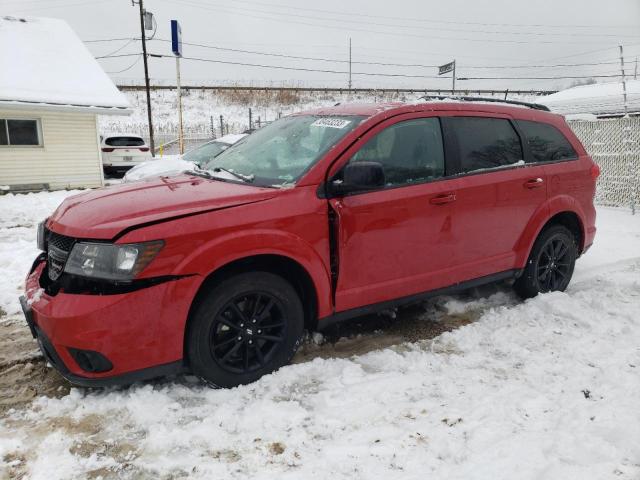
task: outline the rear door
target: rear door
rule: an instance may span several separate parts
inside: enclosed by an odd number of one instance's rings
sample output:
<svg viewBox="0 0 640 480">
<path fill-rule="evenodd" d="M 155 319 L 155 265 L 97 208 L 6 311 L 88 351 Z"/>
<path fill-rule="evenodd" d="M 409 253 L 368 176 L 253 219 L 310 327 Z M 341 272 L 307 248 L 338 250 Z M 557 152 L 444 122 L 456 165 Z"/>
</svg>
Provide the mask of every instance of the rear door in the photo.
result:
<svg viewBox="0 0 640 480">
<path fill-rule="evenodd" d="M 542 207 L 547 197 L 546 176 L 543 166 L 529 165 L 525 162 L 528 152 L 513 121 L 507 116 L 480 113 L 466 114 L 443 117 L 443 124 L 450 142 L 450 170 L 457 173 L 459 181 L 453 215 L 454 221 L 452 230 L 458 262 L 457 281 L 464 281 L 516 268 L 516 245 L 535 211 Z"/>
<path fill-rule="evenodd" d="M 534 121 L 517 120 L 518 126 L 527 140 L 531 153 L 531 162 L 540 165 L 544 165 L 544 169 L 548 178 L 548 185 L 549 195 L 567 194 L 577 199 L 581 205 L 591 205 L 593 196 L 593 181 L 590 170 L 591 162 L 579 162 L 579 155 L 561 131 L 556 127 L 550 124 Z"/>
</svg>

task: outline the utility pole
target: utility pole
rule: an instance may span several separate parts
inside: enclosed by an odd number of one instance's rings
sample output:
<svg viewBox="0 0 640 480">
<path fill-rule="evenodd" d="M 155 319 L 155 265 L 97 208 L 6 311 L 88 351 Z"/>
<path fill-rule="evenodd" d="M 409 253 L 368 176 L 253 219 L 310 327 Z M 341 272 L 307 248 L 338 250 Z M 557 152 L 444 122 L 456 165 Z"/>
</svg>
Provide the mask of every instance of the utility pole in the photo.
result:
<svg viewBox="0 0 640 480">
<path fill-rule="evenodd" d="M 638 59 L 636 56 L 635 61 L 634 79 L 635 80 L 637 80 L 638 66 Z"/>
<path fill-rule="evenodd" d="M 141 31 L 141 35 L 143 54 L 143 58 L 145 79 L 146 95 L 148 119 L 150 143 L 150 148 L 152 156 L 155 156 L 155 149 L 153 128 L 151 107 L 150 90 L 150 84 L 149 80 L 147 56 L 146 43 L 146 37 L 144 19 L 145 11 L 143 5 L 143 0 L 132 0 L 132 6 L 135 6 L 136 2 L 139 6 L 139 8 Z"/>
<path fill-rule="evenodd" d="M 349 37 L 349 73 L 348 86 L 349 92 L 351 92 L 352 86 L 352 44 L 351 37 Z"/>
<path fill-rule="evenodd" d="M 626 83 L 624 67 L 623 46 L 619 44 L 621 70 L 622 80 L 623 92 L 624 106 L 625 116 L 628 112 Z"/>
</svg>

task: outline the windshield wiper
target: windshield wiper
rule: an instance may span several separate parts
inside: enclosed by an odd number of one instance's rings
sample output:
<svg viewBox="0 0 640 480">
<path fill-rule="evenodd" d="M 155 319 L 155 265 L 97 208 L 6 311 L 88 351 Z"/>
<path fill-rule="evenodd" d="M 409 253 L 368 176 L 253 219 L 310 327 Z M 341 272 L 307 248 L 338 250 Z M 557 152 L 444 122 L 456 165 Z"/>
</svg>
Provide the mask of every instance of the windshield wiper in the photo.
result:
<svg viewBox="0 0 640 480">
<path fill-rule="evenodd" d="M 237 173 L 231 170 L 227 169 L 223 167 L 216 167 L 211 170 L 214 172 L 225 172 L 230 174 L 243 181 L 248 183 L 252 183 L 255 179 L 254 175 L 245 175 Z"/>
</svg>

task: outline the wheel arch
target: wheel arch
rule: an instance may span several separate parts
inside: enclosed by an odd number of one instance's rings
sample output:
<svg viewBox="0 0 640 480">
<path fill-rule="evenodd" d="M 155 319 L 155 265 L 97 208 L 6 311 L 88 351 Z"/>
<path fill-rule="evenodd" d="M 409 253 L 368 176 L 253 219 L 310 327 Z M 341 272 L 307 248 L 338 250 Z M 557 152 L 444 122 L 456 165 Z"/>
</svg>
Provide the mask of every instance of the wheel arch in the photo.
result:
<svg viewBox="0 0 640 480">
<path fill-rule="evenodd" d="M 311 275 L 301 263 L 286 255 L 268 253 L 270 254 L 258 254 L 241 257 L 224 264 L 207 275 L 200 285 L 190 306 L 184 331 L 183 346 L 183 358 L 188 362 L 187 343 L 194 313 L 210 288 L 226 279 L 238 274 L 256 271 L 263 271 L 275 274 L 286 280 L 291 284 L 298 294 L 302 303 L 304 312 L 304 325 L 306 329 L 313 330 L 317 327 L 319 299 L 317 288 Z"/>
<path fill-rule="evenodd" d="M 551 199 L 545 205 L 538 209 L 531 219 L 527 227 L 521 237 L 516 248 L 517 256 L 517 264 L 520 268 L 524 267 L 536 240 L 544 229 L 551 225 L 558 224 L 562 225 L 568 228 L 575 236 L 578 249 L 578 256 L 584 252 L 586 235 L 585 226 L 585 216 L 578 202 L 574 198 L 564 195 Z"/>
</svg>

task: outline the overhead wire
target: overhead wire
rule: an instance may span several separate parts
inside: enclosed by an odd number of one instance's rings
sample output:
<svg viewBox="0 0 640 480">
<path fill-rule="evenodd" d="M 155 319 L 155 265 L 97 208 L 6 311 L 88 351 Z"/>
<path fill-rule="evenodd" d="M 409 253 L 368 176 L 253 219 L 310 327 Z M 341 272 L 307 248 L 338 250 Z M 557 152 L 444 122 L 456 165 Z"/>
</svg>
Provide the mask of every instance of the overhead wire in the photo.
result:
<svg viewBox="0 0 640 480">
<path fill-rule="evenodd" d="M 503 39 L 445 37 L 433 35 L 426 35 L 404 32 L 395 32 L 375 30 L 353 27 L 349 26 L 349 31 L 358 31 L 382 35 L 446 40 L 449 41 L 464 41 L 484 43 L 513 44 L 556 44 L 558 41 L 530 41 Z M 217 6 L 211 9 L 210 4 L 204 4 L 198 3 L 193 0 L 171 0 L 171 2 L 224 14 L 237 15 L 245 17 L 255 18 L 278 22 L 282 22 L 282 18 L 277 18 L 278 15 L 285 15 L 281 12 L 274 12 L 238 7 L 234 9 L 224 6 Z M 287 24 L 297 24 L 321 28 L 344 30 L 344 26 L 331 25 L 293 20 L 287 18 Z M 317 19 L 317 17 L 313 17 L 288 13 L 287 17 L 306 18 Z M 588 42 L 582 41 L 578 42 L 564 41 L 562 42 L 568 44 L 603 43 L 601 42 Z M 363 23 L 356 20 L 349 21 L 343 20 L 321 19 L 327 21 L 338 21 L 350 23 Z M 255 15 L 254 12 L 265 14 L 270 16 L 266 16 Z M 392 28 L 398 28 L 398 25 L 393 25 Z"/>
</svg>

